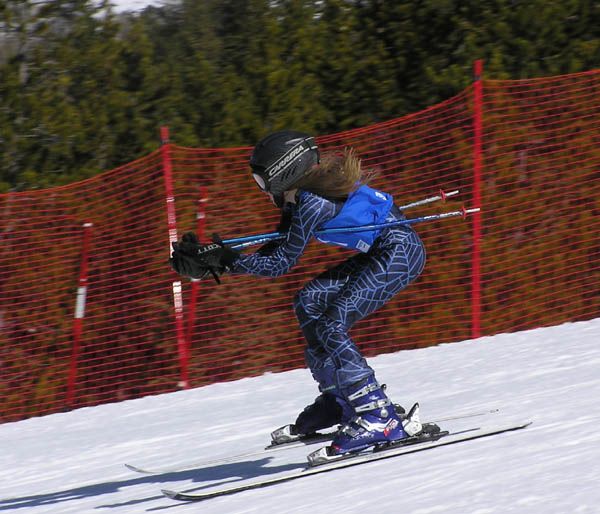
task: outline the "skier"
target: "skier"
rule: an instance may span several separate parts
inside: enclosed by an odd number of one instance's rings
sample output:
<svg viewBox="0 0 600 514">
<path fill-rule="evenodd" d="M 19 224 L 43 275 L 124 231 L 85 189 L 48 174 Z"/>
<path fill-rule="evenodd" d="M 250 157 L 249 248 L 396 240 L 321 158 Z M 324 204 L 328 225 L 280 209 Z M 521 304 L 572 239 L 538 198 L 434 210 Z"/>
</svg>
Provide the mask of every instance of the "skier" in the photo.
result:
<svg viewBox="0 0 600 514">
<path fill-rule="evenodd" d="M 294 310 L 307 343 L 305 351 L 306 363 L 318 385 L 321 394 L 297 418 L 294 424 L 282 427 L 271 434 L 275 443 L 286 442 L 334 425 L 341 425 L 327 451 L 333 456 L 360 451 L 368 447 L 397 441 L 420 433 L 422 429 L 418 416 L 418 403 L 406 417 L 390 400 L 376 379 L 375 374 L 348 333 L 353 324 L 378 309 L 421 274 L 425 263 L 425 248 L 411 226 L 397 225 L 375 231 L 330 234 L 317 238 L 323 242 L 357 250 L 356 254 L 313 279 L 294 296 Z M 178 243 L 174 243 L 170 264 L 177 273 L 192 278 L 203 278 L 211 273 L 217 281 L 222 273 L 247 274 L 276 277 L 288 272 L 296 263 L 316 231 L 325 228 L 381 223 L 405 219 L 390 195 L 371 188 L 364 183 L 369 177 L 352 149 L 320 156 L 315 140 L 307 134 L 290 130 L 271 133 L 256 145 L 250 159 L 252 175 L 258 185 L 283 212 L 278 230 L 289 232 L 284 240 L 267 244 L 255 253 L 243 254 L 217 241 L 211 244 L 200 244 L 195 234 L 187 232 Z"/>
</svg>

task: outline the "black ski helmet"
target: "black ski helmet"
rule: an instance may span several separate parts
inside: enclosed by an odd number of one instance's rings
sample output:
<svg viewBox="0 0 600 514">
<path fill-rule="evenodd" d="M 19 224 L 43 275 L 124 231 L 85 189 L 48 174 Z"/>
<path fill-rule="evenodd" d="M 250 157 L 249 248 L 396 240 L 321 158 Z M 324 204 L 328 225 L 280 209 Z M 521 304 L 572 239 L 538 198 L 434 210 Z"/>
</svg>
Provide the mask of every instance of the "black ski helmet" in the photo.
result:
<svg viewBox="0 0 600 514">
<path fill-rule="evenodd" d="M 276 196 L 281 194 L 303 177 L 307 170 L 319 162 L 319 150 L 313 137 L 301 132 L 289 130 L 284 130 L 270 134 L 257 143 L 250 159 L 250 164 L 254 178 L 261 189 Z"/>
</svg>

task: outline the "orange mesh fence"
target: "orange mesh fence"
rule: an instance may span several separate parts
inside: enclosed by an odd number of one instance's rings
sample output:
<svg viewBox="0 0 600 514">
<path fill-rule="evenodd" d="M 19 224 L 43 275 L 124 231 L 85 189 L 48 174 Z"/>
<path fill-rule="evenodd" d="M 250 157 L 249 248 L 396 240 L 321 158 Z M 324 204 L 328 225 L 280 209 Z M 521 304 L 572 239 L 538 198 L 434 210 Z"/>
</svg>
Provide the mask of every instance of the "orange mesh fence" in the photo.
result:
<svg viewBox="0 0 600 514">
<path fill-rule="evenodd" d="M 171 390 L 179 377 L 173 333 L 173 300 L 168 286 L 171 275 L 165 264 L 167 256 L 166 223 L 162 161 L 156 153 L 115 170 L 67 187 L 3 195 L 0 199 L 2 214 L 2 243 L 0 273 L 0 358 L 2 370 L 0 390 L 2 420 L 9 420 L 79 406 L 136 397 L 143 394 Z M 77 292 L 86 222 L 90 223 L 87 292 L 76 373 L 76 388 L 69 403 L 67 385 L 72 364 Z"/>
<path fill-rule="evenodd" d="M 600 220 L 600 71 L 541 79 L 517 81 L 484 81 L 483 109 L 484 181 L 482 185 L 485 223 L 482 244 L 483 332 L 487 334 L 525 329 L 600 316 Z"/>
<path fill-rule="evenodd" d="M 94 178 L 65 187 L 0 195 L 2 245 L 0 251 L 0 419 L 4 421 L 113 401 L 303 366 L 303 341 L 291 308 L 294 293 L 317 273 L 350 255 L 341 249 L 313 242 L 291 274 L 275 279 L 225 275 L 222 283 L 182 281 L 167 266 L 169 233 L 197 230 L 206 241 L 214 231 L 224 239 L 273 231 L 280 215 L 250 178 L 247 164 L 250 148 L 193 149 L 170 145 L 144 158 Z M 419 113 L 375 125 L 317 138 L 323 152 L 354 146 L 366 165 L 380 172 L 372 185 L 392 193 L 400 205 L 445 191 L 460 190 L 458 197 L 405 211 L 411 217 L 475 206 L 480 198 L 482 216 L 426 222 L 415 226 L 427 246 L 428 259 L 424 274 L 377 313 L 357 323 L 351 333 L 367 356 L 487 335 L 597 317 L 600 311 L 599 277 L 600 71 L 525 81 L 484 80 L 451 99 Z M 166 184 L 172 184 L 172 198 L 168 198 Z M 169 202 L 176 208 L 168 217 Z"/>
</svg>

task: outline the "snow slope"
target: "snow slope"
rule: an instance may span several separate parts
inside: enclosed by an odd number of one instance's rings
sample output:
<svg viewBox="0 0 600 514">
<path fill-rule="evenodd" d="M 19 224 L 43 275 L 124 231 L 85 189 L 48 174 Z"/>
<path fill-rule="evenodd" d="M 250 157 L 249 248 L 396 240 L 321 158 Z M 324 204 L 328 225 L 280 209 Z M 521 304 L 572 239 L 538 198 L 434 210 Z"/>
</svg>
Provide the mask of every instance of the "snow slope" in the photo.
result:
<svg viewBox="0 0 600 514">
<path fill-rule="evenodd" d="M 232 484 L 266 474 L 274 476 L 303 462 L 307 448 L 250 456 L 234 463 L 201 466 L 202 462 L 238 453 L 260 450 L 268 440 L 271 430 L 294 419 L 298 411 L 313 400 L 316 390 L 307 370 L 299 370 L 260 377 L 0 425 L 0 512 L 36 514 L 173 512 L 179 513 L 360 513 L 443 514 L 534 513 L 547 514 L 600 513 L 600 433 L 596 430 L 600 417 L 600 319 L 380 356 L 369 360 L 394 401 L 408 405 L 419 400 L 424 418 L 436 418 L 465 411 L 498 408 L 509 416 L 534 420 L 527 429 L 489 438 L 408 455 L 195 504 L 175 502 L 161 495 L 161 488 L 203 491 L 215 484 Z M 149 476 L 133 473 L 123 466 L 125 462 L 148 467 L 190 465 L 188 470 Z"/>
</svg>

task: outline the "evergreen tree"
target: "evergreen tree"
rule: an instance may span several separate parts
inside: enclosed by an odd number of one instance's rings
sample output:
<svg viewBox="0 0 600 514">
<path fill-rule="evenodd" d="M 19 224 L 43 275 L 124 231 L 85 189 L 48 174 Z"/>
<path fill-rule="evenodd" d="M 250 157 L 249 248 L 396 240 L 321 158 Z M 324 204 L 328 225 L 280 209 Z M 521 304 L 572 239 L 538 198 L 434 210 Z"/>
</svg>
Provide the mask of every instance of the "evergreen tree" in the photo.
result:
<svg viewBox="0 0 600 514">
<path fill-rule="evenodd" d="M 272 19 L 266 30 L 269 38 L 268 58 L 265 68 L 267 83 L 266 93 L 268 100 L 268 111 L 264 120 L 266 131 L 292 127 L 298 130 L 312 132 L 327 119 L 328 114 L 322 100 L 322 88 L 318 74 L 319 54 L 312 45 L 317 35 L 315 19 L 316 13 L 312 3 L 299 0 L 283 0 L 273 6 Z"/>
<path fill-rule="evenodd" d="M 139 157 L 158 147 L 158 127 L 169 125 L 176 143 L 187 146 L 233 146 L 250 144 L 269 131 L 289 127 L 316 133 L 333 133 L 414 112 L 456 95 L 472 82 L 472 62 L 479 58 L 485 61 L 485 77 L 519 79 L 576 72 L 600 67 L 600 6 L 594 0 L 534 1 L 500 0 L 480 1 L 436 0 L 411 1 L 361 0 L 182 0 L 159 8 L 150 6 L 140 13 L 116 16 L 105 1 L 79 0 L 11 0 L 1 3 L 0 28 L 0 191 L 60 184 L 95 174 Z"/>
</svg>

